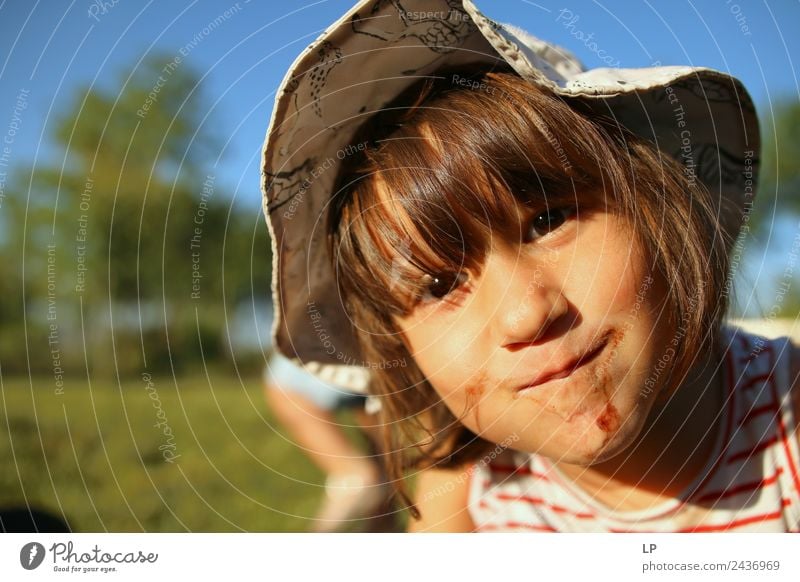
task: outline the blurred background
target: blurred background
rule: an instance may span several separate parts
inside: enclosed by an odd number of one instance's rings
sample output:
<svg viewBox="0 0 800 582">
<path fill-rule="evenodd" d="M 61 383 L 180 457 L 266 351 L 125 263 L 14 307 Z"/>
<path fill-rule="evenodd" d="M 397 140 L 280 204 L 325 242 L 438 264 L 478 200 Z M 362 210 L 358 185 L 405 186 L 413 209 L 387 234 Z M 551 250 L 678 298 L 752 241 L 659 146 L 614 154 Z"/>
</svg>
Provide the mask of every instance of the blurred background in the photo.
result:
<svg viewBox="0 0 800 582">
<path fill-rule="evenodd" d="M 39 1 L 0 3 L 0 392 L 0 508 L 37 507 L 67 520 L 74 531 L 305 531 L 323 496 L 325 477 L 281 427 L 263 400 L 261 374 L 271 350 L 270 248 L 259 189 L 259 158 L 275 95 L 286 69 L 300 52 L 353 4 L 350 0 L 306 2 L 202 1 L 164 3 L 109 0 Z M 515 24 L 573 51 L 588 66 L 690 65 L 720 69 L 741 78 L 753 96 L 762 121 L 762 179 L 749 232 L 741 240 L 741 260 L 735 268 L 735 301 L 729 317 L 765 333 L 798 335 L 800 220 L 800 33 L 800 3 L 790 0 L 770 2 L 615 2 L 506 0 L 476 3 L 490 17 Z M 353 440 L 363 439 L 349 411 L 338 420 Z"/>
</svg>

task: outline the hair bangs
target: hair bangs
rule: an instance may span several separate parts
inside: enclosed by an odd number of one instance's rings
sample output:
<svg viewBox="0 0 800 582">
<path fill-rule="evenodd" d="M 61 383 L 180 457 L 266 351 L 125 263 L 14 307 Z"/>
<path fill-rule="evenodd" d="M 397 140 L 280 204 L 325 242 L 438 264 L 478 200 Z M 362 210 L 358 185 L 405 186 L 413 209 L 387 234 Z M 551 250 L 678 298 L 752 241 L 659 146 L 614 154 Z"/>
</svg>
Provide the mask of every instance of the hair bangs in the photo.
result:
<svg viewBox="0 0 800 582">
<path fill-rule="evenodd" d="M 368 257 L 375 287 L 362 289 L 373 297 L 382 297 L 395 315 L 406 313 L 426 285 L 426 275 L 451 274 L 477 270 L 490 244 L 494 225 L 500 222 L 506 223 L 508 211 L 499 212 L 499 206 L 493 208 L 481 203 L 482 195 L 463 185 L 456 187 L 441 180 L 441 176 L 412 167 L 385 170 L 363 188 L 358 197 L 362 215 L 353 225 L 350 235 L 352 243 L 359 246 L 363 256 Z M 513 198 L 507 194 L 506 209 L 514 206 Z M 414 192 L 413 196 L 397 195 L 410 190 Z"/>
</svg>

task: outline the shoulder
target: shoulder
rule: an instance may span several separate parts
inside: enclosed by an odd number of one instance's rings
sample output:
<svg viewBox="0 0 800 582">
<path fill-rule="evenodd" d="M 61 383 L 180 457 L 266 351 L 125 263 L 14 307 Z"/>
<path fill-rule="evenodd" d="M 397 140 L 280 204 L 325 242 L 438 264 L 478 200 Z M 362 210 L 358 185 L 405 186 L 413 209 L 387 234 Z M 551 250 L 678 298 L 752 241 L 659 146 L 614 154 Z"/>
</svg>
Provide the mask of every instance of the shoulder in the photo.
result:
<svg viewBox="0 0 800 582">
<path fill-rule="evenodd" d="M 420 472 L 416 479 L 414 502 L 420 513 L 420 519 L 410 518 L 408 532 L 473 532 L 475 528 L 468 511 L 469 490 L 472 470 L 471 465 L 454 469 L 427 469 Z"/>
</svg>

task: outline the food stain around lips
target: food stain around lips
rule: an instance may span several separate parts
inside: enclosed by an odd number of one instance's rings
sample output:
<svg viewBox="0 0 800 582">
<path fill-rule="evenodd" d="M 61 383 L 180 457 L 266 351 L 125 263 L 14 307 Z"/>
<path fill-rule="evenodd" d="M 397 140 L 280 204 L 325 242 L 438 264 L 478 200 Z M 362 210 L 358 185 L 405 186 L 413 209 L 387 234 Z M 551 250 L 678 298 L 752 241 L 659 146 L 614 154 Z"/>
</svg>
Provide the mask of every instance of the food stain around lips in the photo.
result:
<svg viewBox="0 0 800 582">
<path fill-rule="evenodd" d="M 466 405 L 465 416 L 471 412 L 472 412 L 474 416 L 476 427 L 480 433 L 481 430 L 479 416 L 479 404 L 483 394 L 484 390 L 485 375 L 481 375 L 481 377 L 473 384 L 466 388 Z"/>
<path fill-rule="evenodd" d="M 603 411 L 598 417 L 596 422 L 598 427 L 606 433 L 610 433 L 615 431 L 619 428 L 620 422 L 619 413 L 614 405 L 609 401 Z"/>
<path fill-rule="evenodd" d="M 588 354 L 587 354 L 572 366 L 554 374 L 550 375 L 541 381 L 529 386 L 519 389 L 515 395 L 515 398 L 537 390 L 542 387 L 554 381 L 570 378 L 578 372 L 584 370 L 586 366 L 597 360 L 598 356 L 603 353 L 609 343 L 607 336 L 598 347 Z"/>
<path fill-rule="evenodd" d="M 516 397 L 524 394 L 523 399 L 537 403 L 545 409 L 561 418 L 566 424 L 572 424 L 579 418 L 588 416 L 595 425 L 606 434 L 606 444 L 621 425 L 619 412 L 612 402 L 614 391 L 613 380 L 609 372 L 610 363 L 616 354 L 618 347 L 622 342 L 625 333 L 615 329 L 607 335 L 607 340 L 583 364 L 595 363 L 591 367 L 582 365 L 573 370 L 573 374 L 584 373 L 586 379 L 591 385 L 589 393 L 582 397 L 573 410 L 569 412 L 559 410 L 558 406 L 545 402 L 541 402 L 536 392 L 542 385 L 524 389 L 517 392 Z M 601 413 L 593 412 L 596 408 L 602 407 Z M 600 360 L 601 353 L 606 355 Z"/>
</svg>

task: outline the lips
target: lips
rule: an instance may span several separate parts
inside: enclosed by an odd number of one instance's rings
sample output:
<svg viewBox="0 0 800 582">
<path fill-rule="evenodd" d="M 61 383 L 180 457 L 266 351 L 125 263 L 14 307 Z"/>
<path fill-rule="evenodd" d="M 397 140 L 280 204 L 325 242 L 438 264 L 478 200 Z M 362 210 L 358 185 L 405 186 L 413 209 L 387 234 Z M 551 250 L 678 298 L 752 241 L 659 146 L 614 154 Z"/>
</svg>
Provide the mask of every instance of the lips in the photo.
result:
<svg viewBox="0 0 800 582">
<path fill-rule="evenodd" d="M 518 387 L 516 391 L 521 391 L 534 388 L 552 380 L 565 378 L 571 375 L 577 370 L 596 359 L 603 350 L 607 344 L 609 339 L 609 334 L 604 334 L 598 342 L 583 354 L 577 357 L 572 358 L 562 365 L 545 370 L 539 374 L 532 380 L 526 382 Z"/>
</svg>

